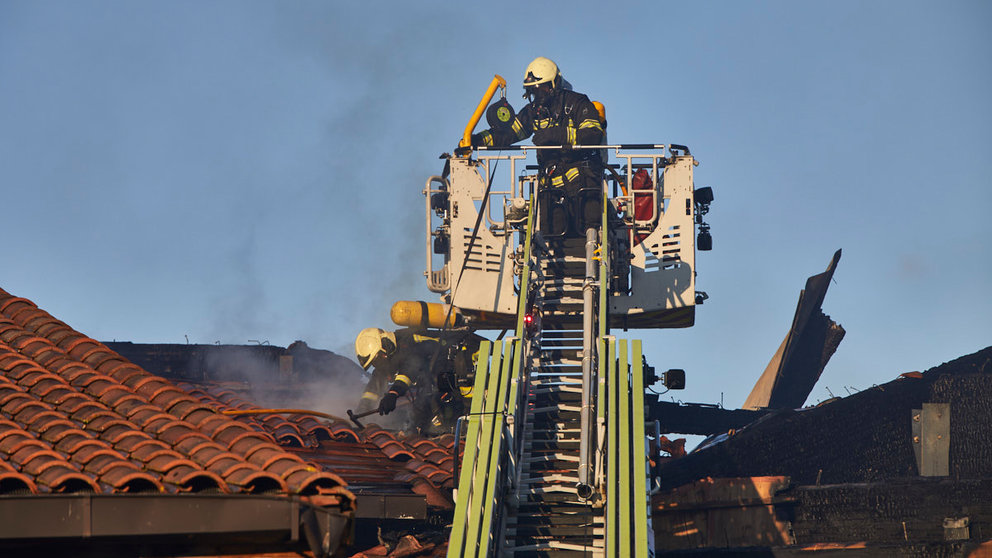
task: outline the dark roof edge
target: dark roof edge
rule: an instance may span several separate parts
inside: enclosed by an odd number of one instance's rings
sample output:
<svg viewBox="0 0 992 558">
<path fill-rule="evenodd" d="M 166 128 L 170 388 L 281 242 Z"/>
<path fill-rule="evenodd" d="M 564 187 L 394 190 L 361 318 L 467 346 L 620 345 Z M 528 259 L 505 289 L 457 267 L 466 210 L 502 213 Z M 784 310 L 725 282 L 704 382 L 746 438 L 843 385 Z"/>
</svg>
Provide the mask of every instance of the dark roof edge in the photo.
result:
<svg viewBox="0 0 992 558">
<path fill-rule="evenodd" d="M 199 551 L 226 548 L 243 544 L 249 538 L 254 548 L 267 547 L 275 550 L 308 549 L 316 556 L 329 556 L 351 540 L 352 514 L 312 505 L 306 497 L 292 496 L 205 494 L 73 494 L 69 495 L 22 495 L 0 497 L 0 516 L 6 519 L 0 523 L 0 551 L 17 553 L 17 548 L 38 550 L 39 545 L 79 544 L 91 551 L 103 544 L 119 550 L 130 545 L 146 548 L 150 541 L 173 552 L 184 548 Z"/>
</svg>

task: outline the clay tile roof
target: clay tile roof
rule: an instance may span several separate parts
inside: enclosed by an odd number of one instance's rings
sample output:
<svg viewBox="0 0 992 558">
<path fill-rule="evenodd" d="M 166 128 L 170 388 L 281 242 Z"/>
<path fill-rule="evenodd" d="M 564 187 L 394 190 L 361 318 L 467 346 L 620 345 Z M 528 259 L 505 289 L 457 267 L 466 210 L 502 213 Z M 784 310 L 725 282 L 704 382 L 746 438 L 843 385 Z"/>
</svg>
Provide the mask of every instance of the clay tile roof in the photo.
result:
<svg viewBox="0 0 992 558">
<path fill-rule="evenodd" d="M 275 413 L 259 407 L 246 394 L 217 383 L 206 382 L 201 384 L 179 383 L 180 387 L 204 404 L 214 405 L 226 411 L 252 411 L 251 415 L 235 415 L 236 419 L 247 427 L 261 425 L 272 438 L 308 463 L 293 463 L 277 457 L 271 445 L 259 446 L 256 439 L 245 436 L 232 442 L 229 447 L 233 451 L 245 451 L 249 461 L 270 470 L 286 469 L 280 475 L 289 482 L 312 482 L 315 491 L 326 490 L 323 485 L 335 483 L 334 478 L 343 479 L 360 491 L 367 487 L 373 491 L 388 490 L 409 491 L 426 496 L 429 505 L 452 510 L 453 504 L 448 493 L 454 484 L 452 476 L 454 457 L 451 453 L 455 436 L 448 434 L 437 438 L 405 437 L 374 424 L 359 428 L 349 421 L 333 420 L 289 412 Z M 304 441 L 283 437 L 281 433 L 297 433 Z M 250 436 L 257 437 L 258 433 L 251 432 Z"/>
<path fill-rule="evenodd" d="M 303 446 L 305 436 L 331 437 L 332 430 L 316 421 L 292 422 L 281 417 L 267 421 L 239 421 L 220 412 L 229 406 L 252 404 L 229 393 L 229 402 L 219 405 L 136 366 L 101 343 L 72 329 L 31 302 L 0 289 L 0 493 L 91 492 L 107 493 L 201 491 L 335 494 L 337 504 L 350 510 L 355 502 L 341 477 L 317 468 L 279 446 L 275 440 Z"/>
</svg>

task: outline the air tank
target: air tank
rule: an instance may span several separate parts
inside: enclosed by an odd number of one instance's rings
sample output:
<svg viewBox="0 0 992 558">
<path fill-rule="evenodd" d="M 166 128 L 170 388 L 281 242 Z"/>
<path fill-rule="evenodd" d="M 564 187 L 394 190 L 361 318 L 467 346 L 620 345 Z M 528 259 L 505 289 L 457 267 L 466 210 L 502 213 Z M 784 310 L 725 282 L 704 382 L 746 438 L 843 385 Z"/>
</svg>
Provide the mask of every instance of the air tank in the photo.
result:
<svg viewBox="0 0 992 558">
<path fill-rule="evenodd" d="M 441 329 L 445 327 L 450 328 L 461 325 L 464 321 L 460 313 L 456 310 L 449 311 L 450 306 L 438 303 L 429 303 L 421 301 L 398 301 L 392 306 L 390 314 L 392 321 L 397 325 L 405 327 Z"/>
</svg>

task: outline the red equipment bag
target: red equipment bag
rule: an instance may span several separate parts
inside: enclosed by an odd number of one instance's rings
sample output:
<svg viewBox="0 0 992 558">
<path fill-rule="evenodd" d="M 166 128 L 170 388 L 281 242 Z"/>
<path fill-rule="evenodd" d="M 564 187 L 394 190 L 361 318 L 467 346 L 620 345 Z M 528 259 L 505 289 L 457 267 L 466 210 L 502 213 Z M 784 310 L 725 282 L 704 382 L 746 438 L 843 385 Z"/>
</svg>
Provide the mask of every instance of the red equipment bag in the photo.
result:
<svg viewBox="0 0 992 558">
<path fill-rule="evenodd" d="M 654 188 L 653 182 L 646 169 L 642 168 L 635 172 L 631 182 L 634 199 L 634 219 L 641 221 L 654 219 L 655 211 L 654 196 L 650 193 Z M 649 234 L 643 233 L 638 233 L 634 235 L 634 245 L 640 244 Z M 637 192 L 647 192 L 640 194 Z"/>
</svg>

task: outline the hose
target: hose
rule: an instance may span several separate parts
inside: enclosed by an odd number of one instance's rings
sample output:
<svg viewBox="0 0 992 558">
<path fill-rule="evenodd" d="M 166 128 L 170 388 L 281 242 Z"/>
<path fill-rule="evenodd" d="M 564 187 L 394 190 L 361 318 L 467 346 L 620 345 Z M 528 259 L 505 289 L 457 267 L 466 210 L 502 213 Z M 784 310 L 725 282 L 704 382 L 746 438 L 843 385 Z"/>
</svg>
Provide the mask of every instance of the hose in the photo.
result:
<svg viewBox="0 0 992 558">
<path fill-rule="evenodd" d="M 220 413 L 229 416 L 239 416 L 269 414 L 296 414 L 317 416 L 337 421 L 348 422 L 348 419 L 325 413 L 311 410 L 299 409 L 253 409 L 249 410 L 225 410 Z"/>
</svg>

